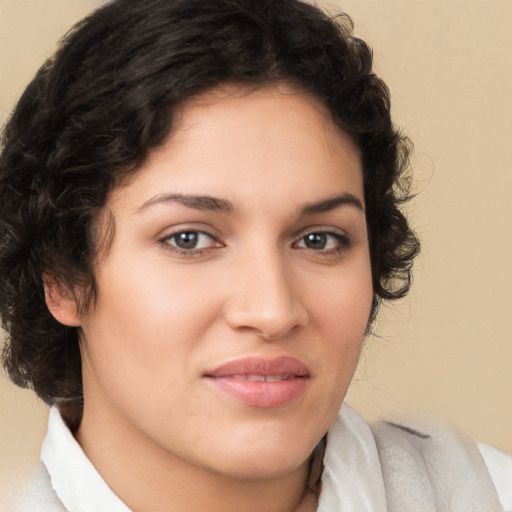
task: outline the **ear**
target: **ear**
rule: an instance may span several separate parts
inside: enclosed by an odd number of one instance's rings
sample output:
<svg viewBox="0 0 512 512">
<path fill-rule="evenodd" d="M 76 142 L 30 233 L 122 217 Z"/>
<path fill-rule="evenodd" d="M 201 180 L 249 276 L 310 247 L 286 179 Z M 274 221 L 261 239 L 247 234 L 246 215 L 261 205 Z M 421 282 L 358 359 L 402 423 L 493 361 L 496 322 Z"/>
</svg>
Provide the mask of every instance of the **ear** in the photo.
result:
<svg viewBox="0 0 512 512">
<path fill-rule="evenodd" d="M 64 284 L 59 280 L 45 275 L 43 279 L 45 295 L 45 301 L 50 312 L 57 321 L 64 325 L 72 327 L 77 327 L 81 325 L 81 318 L 79 314 L 75 296 L 68 286 Z"/>
</svg>

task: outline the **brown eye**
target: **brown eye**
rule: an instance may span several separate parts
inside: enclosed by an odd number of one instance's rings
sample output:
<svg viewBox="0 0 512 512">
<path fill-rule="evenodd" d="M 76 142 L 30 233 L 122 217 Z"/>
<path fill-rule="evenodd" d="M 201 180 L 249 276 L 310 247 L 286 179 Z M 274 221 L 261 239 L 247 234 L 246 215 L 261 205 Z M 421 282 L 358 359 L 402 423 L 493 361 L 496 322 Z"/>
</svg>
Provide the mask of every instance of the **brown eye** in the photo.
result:
<svg viewBox="0 0 512 512">
<path fill-rule="evenodd" d="M 325 249 L 327 245 L 328 240 L 328 236 L 324 233 L 312 233 L 304 236 L 304 243 L 305 247 L 312 249 L 319 250 Z"/>
<path fill-rule="evenodd" d="M 197 246 L 199 238 L 199 234 L 197 232 L 190 231 L 184 232 L 173 236 L 175 245 L 181 249 L 193 249 Z"/>
</svg>

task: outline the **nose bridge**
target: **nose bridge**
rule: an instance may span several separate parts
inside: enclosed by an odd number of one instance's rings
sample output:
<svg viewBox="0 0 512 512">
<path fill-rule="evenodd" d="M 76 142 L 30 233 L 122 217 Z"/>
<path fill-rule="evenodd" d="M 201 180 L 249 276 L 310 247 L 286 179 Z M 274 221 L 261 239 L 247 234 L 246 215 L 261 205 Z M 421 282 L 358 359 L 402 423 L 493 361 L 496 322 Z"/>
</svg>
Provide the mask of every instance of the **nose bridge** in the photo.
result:
<svg viewBox="0 0 512 512">
<path fill-rule="evenodd" d="M 234 265 L 235 269 L 230 296 L 228 301 L 226 315 L 228 323 L 234 328 L 250 330 L 267 339 L 273 339 L 282 337 L 298 326 L 302 325 L 306 320 L 306 312 L 301 303 L 286 254 L 276 244 L 268 243 L 260 243 L 256 249 L 252 244 L 252 248 L 240 252 Z"/>
</svg>

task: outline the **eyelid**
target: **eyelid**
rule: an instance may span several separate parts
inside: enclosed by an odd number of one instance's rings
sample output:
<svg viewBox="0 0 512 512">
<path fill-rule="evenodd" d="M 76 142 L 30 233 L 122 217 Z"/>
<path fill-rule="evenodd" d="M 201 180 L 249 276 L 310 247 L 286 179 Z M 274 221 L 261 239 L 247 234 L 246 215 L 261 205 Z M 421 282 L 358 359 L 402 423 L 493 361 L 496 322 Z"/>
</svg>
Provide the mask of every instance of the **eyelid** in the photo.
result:
<svg viewBox="0 0 512 512">
<path fill-rule="evenodd" d="M 333 226 L 325 225 L 313 225 L 299 230 L 294 236 L 293 238 L 297 240 L 302 238 L 310 234 L 319 233 L 326 234 L 330 234 L 342 237 L 351 238 L 347 231 L 341 228 Z"/>
<path fill-rule="evenodd" d="M 192 232 L 203 233 L 215 239 L 219 239 L 223 236 L 219 231 L 209 224 L 201 222 L 183 222 L 173 225 L 169 225 L 162 229 L 154 236 L 154 240 L 157 241 L 185 232 Z"/>
</svg>

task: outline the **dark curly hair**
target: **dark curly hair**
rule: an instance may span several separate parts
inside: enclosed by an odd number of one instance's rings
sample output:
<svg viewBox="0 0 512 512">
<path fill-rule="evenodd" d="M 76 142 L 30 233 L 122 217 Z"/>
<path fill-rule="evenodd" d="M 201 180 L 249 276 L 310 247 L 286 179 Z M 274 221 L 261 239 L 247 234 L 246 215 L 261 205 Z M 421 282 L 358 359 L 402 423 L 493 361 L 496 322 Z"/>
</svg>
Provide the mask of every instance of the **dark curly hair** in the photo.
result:
<svg viewBox="0 0 512 512">
<path fill-rule="evenodd" d="M 87 309 L 95 296 L 94 264 L 100 244 L 94 232 L 94 222 L 112 191 L 137 172 L 150 151 L 164 142 L 172 129 L 175 108 L 196 95 L 228 81 L 256 87 L 283 81 L 318 98 L 328 109 L 336 123 L 351 136 L 361 150 L 374 290 L 372 319 L 380 301 L 403 297 L 410 287 L 412 262 L 420 246 L 398 206 L 407 198 L 409 141 L 391 124 L 388 88 L 372 71 L 372 53 L 366 43 L 352 35 L 352 22 L 345 14 L 332 17 L 313 6 L 299 0 L 113 0 L 80 22 L 61 42 L 58 52 L 43 65 L 24 93 L 3 131 L 0 161 L 0 314 L 8 336 L 3 352 L 3 364 L 12 380 L 18 385 L 32 388 L 47 404 L 58 404 L 70 424 L 79 423 L 83 408 L 79 329 L 58 324 L 45 304 L 43 276 L 50 276 L 70 286 L 80 285 L 89 291 L 80 306 Z"/>
</svg>

